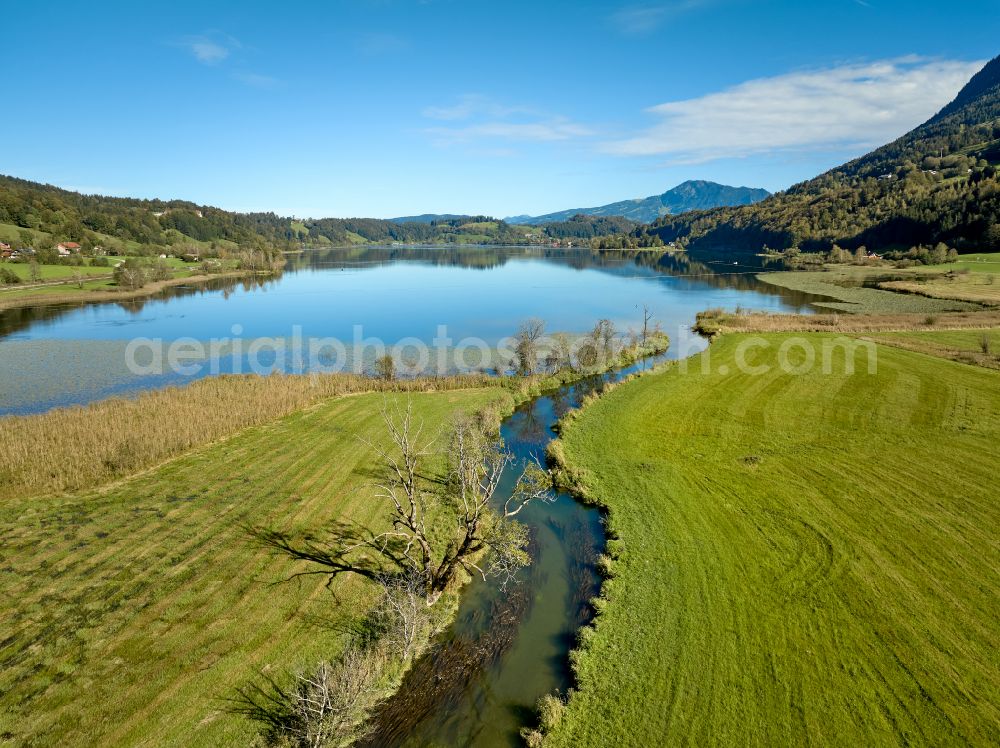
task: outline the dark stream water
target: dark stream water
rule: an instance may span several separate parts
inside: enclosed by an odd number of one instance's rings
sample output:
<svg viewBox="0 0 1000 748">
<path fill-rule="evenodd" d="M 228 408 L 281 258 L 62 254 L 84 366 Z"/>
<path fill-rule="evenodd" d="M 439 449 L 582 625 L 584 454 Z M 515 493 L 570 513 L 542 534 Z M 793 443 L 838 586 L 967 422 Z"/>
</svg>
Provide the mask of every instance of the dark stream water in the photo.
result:
<svg viewBox="0 0 1000 748">
<path fill-rule="evenodd" d="M 364 746 L 521 746 L 520 727 L 534 724 L 534 706 L 541 695 L 565 690 L 572 685 L 567 659 L 578 629 L 591 618 L 588 601 L 599 593 L 600 579 L 594 565 L 605 544 L 600 512 L 560 493 L 551 504 L 528 505 L 521 518 L 532 533 L 532 565 L 521 573 L 520 581 L 504 590 L 478 579 L 465 588 L 456 621 L 408 673 L 400 690 L 375 714 L 374 729 Z M 499 492 L 500 503 L 511 491 L 516 474 L 532 456 L 543 458 L 547 444 L 554 438 L 553 425 L 588 393 L 622 377 L 671 357 L 669 352 L 616 371 L 548 392 L 522 405 L 504 423 L 501 430 L 508 448 L 518 457 Z"/>
</svg>

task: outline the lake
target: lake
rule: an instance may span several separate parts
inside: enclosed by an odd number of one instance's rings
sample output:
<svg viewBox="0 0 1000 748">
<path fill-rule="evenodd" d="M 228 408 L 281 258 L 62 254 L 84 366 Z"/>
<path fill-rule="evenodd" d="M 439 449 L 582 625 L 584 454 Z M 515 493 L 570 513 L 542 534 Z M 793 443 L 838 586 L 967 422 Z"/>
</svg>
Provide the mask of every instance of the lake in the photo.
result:
<svg viewBox="0 0 1000 748">
<path fill-rule="evenodd" d="M 501 345 L 525 318 L 544 319 L 548 332 L 585 333 L 601 318 L 611 319 L 621 332 L 641 328 L 643 303 L 670 337 L 675 355 L 698 351 L 705 343 L 688 330 L 697 312 L 710 307 L 743 308 L 776 312 L 808 311 L 810 298 L 758 282 L 750 266 L 718 262 L 695 262 L 682 255 L 513 247 L 362 248 L 310 250 L 292 258 L 282 277 L 264 280 L 220 281 L 201 287 L 176 287 L 154 297 L 122 303 L 64 305 L 0 311 L 0 414 L 25 414 L 188 381 L 194 377 L 242 371 L 316 371 L 333 364 L 368 370 L 378 343 L 414 351 L 420 342 L 451 351 L 469 341 L 491 348 Z M 342 362 L 327 347 L 317 356 L 294 357 L 293 342 L 322 339 L 345 342 Z M 181 341 L 187 345 L 174 368 L 153 368 L 154 352 Z M 248 350 L 258 345 L 253 361 Z"/>
</svg>

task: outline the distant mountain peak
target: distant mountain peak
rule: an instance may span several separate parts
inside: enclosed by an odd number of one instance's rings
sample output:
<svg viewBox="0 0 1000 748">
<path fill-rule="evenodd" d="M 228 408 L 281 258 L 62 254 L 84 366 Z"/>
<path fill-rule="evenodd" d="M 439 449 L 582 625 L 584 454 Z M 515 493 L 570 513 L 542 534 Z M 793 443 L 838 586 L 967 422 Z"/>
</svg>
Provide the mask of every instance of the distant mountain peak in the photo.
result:
<svg viewBox="0 0 1000 748">
<path fill-rule="evenodd" d="M 649 223 L 665 215 L 676 214 L 692 210 L 752 204 L 768 197 L 770 193 L 764 189 L 728 186 L 705 180 L 688 180 L 659 195 L 625 200 L 597 207 L 571 209 L 538 216 L 515 216 L 505 219 L 511 224 L 536 224 L 566 221 L 577 215 L 601 217 L 620 216 L 639 223 Z"/>
</svg>

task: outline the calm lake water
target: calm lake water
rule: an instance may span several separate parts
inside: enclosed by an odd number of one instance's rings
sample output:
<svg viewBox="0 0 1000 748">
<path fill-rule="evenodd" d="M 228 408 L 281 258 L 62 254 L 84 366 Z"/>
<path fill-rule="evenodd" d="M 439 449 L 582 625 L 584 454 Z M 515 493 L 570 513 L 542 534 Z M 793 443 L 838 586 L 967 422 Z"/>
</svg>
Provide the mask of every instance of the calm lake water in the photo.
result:
<svg viewBox="0 0 1000 748">
<path fill-rule="evenodd" d="M 380 340 L 390 347 L 409 338 L 432 343 L 443 325 L 452 344 L 473 336 L 492 346 L 513 333 L 521 320 L 534 316 L 545 321 L 548 330 L 583 334 L 600 318 L 609 318 L 622 330 L 641 327 L 641 305 L 646 303 L 671 339 L 674 351 L 693 352 L 703 345 L 688 329 L 698 311 L 712 307 L 759 309 L 773 311 L 807 311 L 810 298 L 760 283 L 746 265 L 695 263 L 682 257 L 644 253 L 634 257 L 619 253 L 531 248 L 365 248 L 310 251 L 292 259 L 282 277 L 260 282 L 218 282 L 206 287 L 171 289 L 159 296 L 130 302 L 29 308 L 0 313 L 0 413 L 28 413 L 186 381 L 191 376 L 174 373 L 137 374 L 126 366 L 126 345 L 137 337 L 167 343 L 186 337 L 199 341 L 322 338 Z M 202 365 L 194 377 L 242 369 L 248 363 L 223 348 L 220 366 Z M 277 369 L 299 370 L 281 355 L 267 359 L 263 361 Z"/>
</svg>

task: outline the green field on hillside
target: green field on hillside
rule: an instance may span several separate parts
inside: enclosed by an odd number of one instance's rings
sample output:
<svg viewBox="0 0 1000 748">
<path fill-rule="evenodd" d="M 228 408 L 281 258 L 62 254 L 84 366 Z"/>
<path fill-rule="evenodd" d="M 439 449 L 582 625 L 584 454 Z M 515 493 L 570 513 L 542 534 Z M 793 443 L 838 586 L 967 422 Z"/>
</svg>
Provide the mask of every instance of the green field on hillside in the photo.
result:
<svg viewBox="0 0 1000 748">
<path fill-rule="evenodd" d="M 1000 458 L 1000 373 L 885 346 L 877 346 L 877 373 L 869 374 L 864 349 L 855 351 L 856 374 L 846 374 L 841 352 L 829 373 L 788 374 L 776 367 L 779 344 L 794 336 L 820 348 L 832 334 L 756 335 L 767 347 L 744 348 L 746 364 L 772 367 L 765 373 L 742 373 L 736 363 L 747 336 L 726 335 L 710 347 L 708 372 L 696 358 L 684 373 L 679 367 L 620 386 L 583 410 L 564 430 L 562 449 L 570 466 L 581 471 L 586 494 L 609 507 L 614 561 L 595 629 L 584 635 L 576 659 L 580 687 L 546 746 L 764 745 L 994 745 L 1000 742 L 1000 505 L 996 488 Z"/>
<path fill-rule="evenodd" d="M 374 453 L 358 436 L 383 440 L 382 394 L 341 397 L 181 457 L 106 490 L 66 496 L 9 500 L 0 507 L 0 532 L 3 538 L 0 590 L 0 739 L 27 746 L 82 745 L 248 745 L 256 726 L 224 711 L 236 688 L 265 671 L 273 676 L 337 655 L 348 625 L 365 612 L 371 593 L 369 583 L 344 577 L 327 591 L 322 577 L 305 577 L 297 583 L 278 583 L 302 568 L 268 554 L 251 542 L 240 526 L 251 524 L 318 532 L 338 519 L 376 528 L 386 516 L 383 505 L 372 496 Z M 508 394 L 495 389 L 413 394 L 414 412 L 433 430 L 458 409 L 473 410 Z"/>
<path fill-rule="evenodd" d="M 51 236 L 45 232 L 33 229 L 28 229 L 14 225 L 0 222 L 0 241 L 18 246 L 20 243 L 21 232 L 26 231 L 32 235 L 32 241 L 50 240 Z"/>
</svg>

